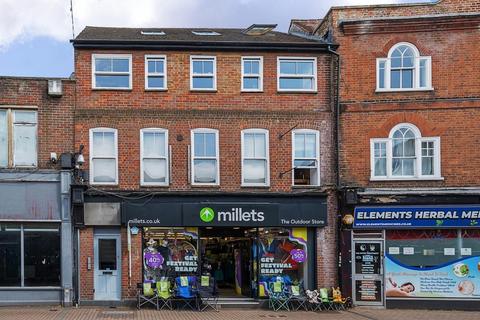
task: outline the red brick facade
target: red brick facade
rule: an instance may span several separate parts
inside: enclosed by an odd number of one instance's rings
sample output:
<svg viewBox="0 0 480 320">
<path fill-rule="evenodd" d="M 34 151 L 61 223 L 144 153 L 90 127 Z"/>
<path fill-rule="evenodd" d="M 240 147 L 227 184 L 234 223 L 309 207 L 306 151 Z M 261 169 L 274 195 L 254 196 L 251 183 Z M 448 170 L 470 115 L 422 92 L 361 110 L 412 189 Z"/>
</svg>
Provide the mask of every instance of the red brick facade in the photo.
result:
<svg viewBox="0 0 480 320">
<path fill-rule="evenodd" d="M 38 169 L 58 169 L 59 166 L 50 162 L 50 153 L 55 152 L 59 158 L 61 153 L 73 152 L 74 143 L 73 134 L 73 121 L 75 98 L 75 82 L 67 79 L 62 79 L 63 91 L 63 95 L 60 97 L 48 96 L 48 79 L 40 78 L 0 77 L 0 108 L 23 109 L 37 110 L 38 114 L 38 129 L 37 133 L 38 153 Z"/>
<path fill-rule="evenodd" d="M 119 186 L 97 186 L 103 190 L 148 192 L 153 191 L 189 191 L 197 193 L 227 192 L 249 194 L 275 193 L 328 192 L 328 209 L 330 214 L 327 227 L 318 230 L 317 278 L 319 286 L 336 285 L 336 196 L 333 190 L 335 181 L 333 143 L 334 139 L 331 91 L 332 65 L 332 56 L 327 53 L 315 53 L 295 54 L 280 52 L 216 52 L 146 51 L 115 51 L 76 49 L 75 56 L 77 87 L 77 105 L 75 123 L 75 144 L 77 148 L 83 143 L 86 162 L 83 168 L 88 170 L 89 129 L 99 127 L 114 128 L 118 130 Z M 169 187 L 140 187 L 140 128 L 168 128 L 171 150 L 172 174 Z M 188 170 L 188 148 L 190 144 L 190 130 L 197 128 L 210 128 L 219 130 L 220 185 L 209 187 L 193 186 L 189 183 Z M 241 129 L 258 128 L 269 130 L 270 176 L 270 187 L 241 187 Z M 312 129 L 320 131 L 320 188 L 292 187 L 291 167 L 292 155 L 292 142 L 290 129 Z M 133 87 L 130 91 L 91 90 L 91 63 L 92 53 L 132 53 Z M 317 57 L 317 93 L 277 93 L 277 60 L 279 56 Z M 213 55 L 217 56 L 217 92 L 190 92 L 190 55 Z M 132 279 L 128 280 L 128 255 L 126 251 L 126 233 L 122 231 L 122 298 L 132 298 L 136 293 L 136 284 L 141 278 L 142 263 L 141 254 L 142 250 L 141 235 L 132 237 Z M 161 92 L 146 91 L 144 82 L 145 54 L 167 54 L 168 91 Z M 253 93 L 240 92 L 242 56 L 263 56 L 263 92 Z M 81 262 L 82 299 L 92 300 L 93 281 Z M 93 257 L 92 243 L 81 241 L 82 249 Z M 92 231 L 84 231 L 88 235 Z"/>
<path fill-rule="evenodd" d="M 476 124 L 480 115 L 480 79 L 478 73 L 480 58 L 477 41 L 480 35 L 478 27 L 480 20 L 478 16 L 470 16 L 480 11 L 480 0 L 461 1 L 443 0 L 433 4 L 397 5 L 333 8 L 317 29 L 317 34 L 324 35 L 329 28 L 333 41 L 339 44 L 342 65 L 340 95 L 341 105 L 340 133 L 341 149 L 340 167 L 341 183 L 345 186 L 380 187 L 424 186 L 433 187 L 456 186 L 476 186 L 480 176 L 475 168 L 479 166 L 476 144 Z M 392 127 L 403 122 L 414 124 L 419 128 L 423 136 L 439 136 L 441 140 L 441 174 L 443 181 L 370 182 L 370 138 L 387 138 Z M 376 58 L 387 58 L 388 51 L 398 42 L 409 42 L 418 48 L 421 56 L 432 56 L 432 91 L 404 92 L 376 92 Z M 383 26 L 375 25 L 375 18 L 397 17 L 396 21 L 387 20 Z M 362 27 L 361 19 L 368 19 L 370 24 L 368 29 Z M 340 25 L 341 21 L 360 20 L 356 23 Z M 453 14 L 465 14 L 465 17 L 452 17 Z"/>
</svg>

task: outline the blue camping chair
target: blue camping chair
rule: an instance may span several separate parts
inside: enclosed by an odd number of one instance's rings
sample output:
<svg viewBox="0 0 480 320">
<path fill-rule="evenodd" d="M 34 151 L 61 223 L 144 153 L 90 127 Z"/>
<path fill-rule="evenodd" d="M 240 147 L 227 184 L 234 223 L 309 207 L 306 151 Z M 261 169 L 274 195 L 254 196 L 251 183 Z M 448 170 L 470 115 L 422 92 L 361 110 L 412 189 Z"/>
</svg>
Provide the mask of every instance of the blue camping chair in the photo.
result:
<svg viewBox="0 0 480 320">
<path fill-rule="evenodd" d="M 175 278 L 175 296 L 176 300 L 182 303 L 182 309 L 188 308 L 192 310 L 199 310 L 199 306 L 197 284 L 197 280 L 196 276 L 180 276 Z"/>
</svg>

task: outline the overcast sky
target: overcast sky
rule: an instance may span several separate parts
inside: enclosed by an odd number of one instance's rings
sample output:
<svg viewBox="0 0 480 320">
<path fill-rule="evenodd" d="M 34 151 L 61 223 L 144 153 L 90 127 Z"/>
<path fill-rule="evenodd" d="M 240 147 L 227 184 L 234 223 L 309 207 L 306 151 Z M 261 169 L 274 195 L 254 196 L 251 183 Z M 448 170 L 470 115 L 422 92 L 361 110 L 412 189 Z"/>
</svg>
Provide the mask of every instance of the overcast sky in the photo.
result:
<svg viewBox="0 0 480 320">
<path fill-rule="evenodd" d="M 255 23 L 278 23 L 278 30 L 286 32 L 291 18 L 322 18 L 331 6 L 387 3 L 418 2 L 422 0 L 73 0 L 75 34 L 79 33 L 86 25 L 136 27 L 238 27 L 243 28 Z M 0 75 L 35 76 L 57 76 L 68 77 L 73 70 L 73 50 L 69 41 L 72 37 L 72 29 L 70 11 L 70 0 L 0 0 Z"/>
</svg>

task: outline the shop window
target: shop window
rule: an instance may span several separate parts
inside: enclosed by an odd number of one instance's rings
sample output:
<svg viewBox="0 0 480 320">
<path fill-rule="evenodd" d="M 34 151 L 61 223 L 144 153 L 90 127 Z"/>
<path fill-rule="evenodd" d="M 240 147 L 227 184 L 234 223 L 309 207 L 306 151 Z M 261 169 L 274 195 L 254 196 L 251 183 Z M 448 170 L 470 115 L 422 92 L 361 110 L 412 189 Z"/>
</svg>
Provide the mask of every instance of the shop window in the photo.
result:
<svg viewBox="0 0 480 320">
<path fill-rule="evenodd" d="M 381 58 L 377 59 L 377 91 L 398 91 L 421 90 L 432 90 L 431 83 L 431 57 L 425 57 L 421 56 L 417 48 L 413 45 L 409 43 L 397 43 L 390 51 L 387 58 Z"/>
<path fill-rule="evenodd" d="M 478 276 L 478 257 L 480 253 L 480 230 L 436 229 L 438 230 L 389 230 L 386 234 L 386 260 L 385 264 L 387 284 L 386 296 L 395 298 L 408 297 L 464 298 L 464 299 L 479 298 L 474 292 L 480 284 L 480 280 Z"/>
<path fill-rule="evenodd" d="M 132 68 L 131 64 L 132 56 L 128 54 L 118 54 L 114 55 L 102 54 L 92 54 L 92 88 L 95 89 L 123 90 L 132 88 L 132 76 L 131 72 Z"/>
<path fill-rule="evenodd" d="M 242 57 L 242 63 L 241 67 L 242 73 L 242 85 L 241 87 L 242 91 L 248 92 L 263 91 L 263 57 Z"/>
<path fill-rule="evenodd" d="M 290 229 L 280 228 L 260 228 L 258 233 L 259 241 L 259 276 L 260 296 L 265 296 L 264 286 L 271 281 L 275 281 L 276 277 L 281 277 L 287 283 L 298 285 L 299 284 L 305 285 L 307 269 L 307 237 L 306 228 L 294 228 Z"/>
<path fill-rule="evenodd" d="M 140 135 L 141 133 L 141 184 L 144 185 L 159 186 L 168 185 L 169 177 L 168 135 L 168 130 L 163 129 L 148 128 L 150 129 L 142 129 Z"/>
<path fill-rule="evenodd" d="M 299 130 L 294 130 L 292 135 L 293 145 L 293 185 L 316 186 L 320 184 L 320 175 L 319 164 L 320 160 L 319 155 L 319 132 L 315 130 L 310 130 L 303 129 Z"/>
<path fill-rule="evenodd" d="M 198 232 L 196 228 L 185 229 L 179 228 L 169 228 L 149 227 L 143 229 L 143 247 L 144 281 L 158 282 L 161 277 L 174 277 L 184 275 L 197 275 L 198 267 L 198 255 L 197 251 L 198 241 Z"/>
<path fill-rule="evenodd" d="M 167 90 L 167 59 L 165 55 L 145 55 L 145 89 L 150 90 Z"/>
<path fill-rule="evenodd" d="M 218 130 L 212 129 L 194 129 L 191 134 L 192 148 L 192 162 L 191 166 L 192 170 L 192 185 L 219 185 L 219 153 Z"/>
<path fill-rule="evenodd" d="M 60 238 L 59 227 L 55 225 L 35 224 L 22 225 L 6 224 L 0 225 L 0 286 L 13 286 L 17 287 L 24 286 L 28 287 L 45 286 L 60 286 Z M 21 254 L 22 249 L 24 254 L 22 258 Z M 22 270 L 24 276 L 22 279 Z"/>
<path fill-rule="evenodd" d="M 190 63 L 190 89 L 198 91 L 212 91 L 216 90 L 216 57 L 208 56 L 191 56 Z"/>
<path fill-rule="evenodd" d="M 269 186 L 269 141 L 268 130 L 260 129 L 248 129 L 242 131 L 242 185 L 247 186 Z"/>
<path fill-rule="evenodd" d="M 315 92 L 317 89 L 317 63 L 316 58 L 290 57 L 279 57 L 277 63 L 277 91 L 304 92 Z"/>
<path fill-rule="evenodd" d="M 37 112 L 28 110 L 0 109 L 0 167 L 33 167 L 37 166 Z M 9 136 L 11 131 L 11 139 Z"/>
<path fill-rule="evenodd" d="M 98 184 L 113 185 L 118 183 L 118 166 L 117 143 L 117 130 L 108 128 L 97 128 L 93 129 L 90 129 L 90 184 Z"/>
<path fill-rule="evenodd" d="M 410 124 L 405 124 L 396 125 L 391 131 L 388 139 L 371 139 L 371 180 L 393 179 L 440 179 L 440 137 L 422 137 L 418 128 Z"/>
</svg>

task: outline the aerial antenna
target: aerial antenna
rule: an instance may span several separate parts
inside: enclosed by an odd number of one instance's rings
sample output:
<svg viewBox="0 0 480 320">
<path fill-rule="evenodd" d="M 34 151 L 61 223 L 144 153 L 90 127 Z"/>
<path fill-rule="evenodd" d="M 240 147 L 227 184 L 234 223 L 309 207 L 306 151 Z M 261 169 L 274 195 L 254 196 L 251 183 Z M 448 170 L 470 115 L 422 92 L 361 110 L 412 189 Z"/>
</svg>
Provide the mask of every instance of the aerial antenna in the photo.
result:
<svg viewBox="0 0 480 320">
<path fill-rule="evenodd" d="M 73 0 L 70 0 L 70 4 L 71 20 L 72 34 L 73 38 L 72 39 L 76 38 L 75 37 L 74 19 L 73 4 Z"/>
</svg>

